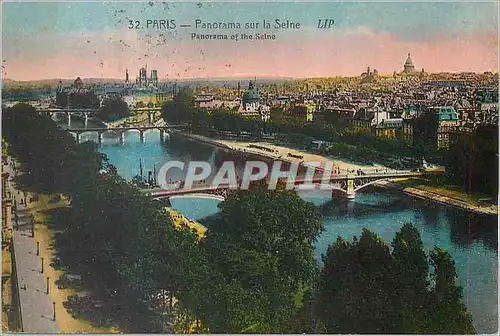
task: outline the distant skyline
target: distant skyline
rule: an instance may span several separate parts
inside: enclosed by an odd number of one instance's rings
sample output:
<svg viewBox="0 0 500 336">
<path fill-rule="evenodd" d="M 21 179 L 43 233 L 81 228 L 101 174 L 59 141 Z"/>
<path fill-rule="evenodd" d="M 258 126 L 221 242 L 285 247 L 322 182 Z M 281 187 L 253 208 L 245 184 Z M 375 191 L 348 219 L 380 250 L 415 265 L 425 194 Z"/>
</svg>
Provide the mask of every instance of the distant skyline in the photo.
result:
<svg viewBox="0 0 500 336">
<path fill-rule="evenodd" d="M 141 66 L 147 65 L 149 69 L 157 69 L 161 81 L 189 78 L 276 77 L 307 77 L 358 76 L 369 66 L 383 74 L 391 74 L 402 69 L 409 52 L 417 69 L 423 68 L 428 72 L 498 72 L 498 3 L 467 3 L 277 3 L 135 3 L 63 2 L 57 3 L 4 3 L 2 23 L 3 53 L 3 77 L 15 80 L 32 80 L 62 78 L 109 78 L 124 79 L 126 67 L 133 81 Z M 282 31 L 257 29 L 251 32 L 276 34 L 275 41 L 200 41 L 191 39 L 190 33 L 205 33 L 202 29 L 180 28 L 180 24 L 194 24 L 195 19 L 212 22 L 271 22 L 277 18 L 301 23 L 301 28 L 294 31 Z M 127 28 L 129 19 L 139 20 L 144 24 L 147 19 L 176 19 L 177 29 L 172 31 L 132 30 Z M 317 28 L 318 19 L 335 19 L 335 25 L 329 30 Z M 235 32 L 245 32 L 244 28 L 233 30 L 221 30 L 213 33 L 230 35 Z"/>
</svg>

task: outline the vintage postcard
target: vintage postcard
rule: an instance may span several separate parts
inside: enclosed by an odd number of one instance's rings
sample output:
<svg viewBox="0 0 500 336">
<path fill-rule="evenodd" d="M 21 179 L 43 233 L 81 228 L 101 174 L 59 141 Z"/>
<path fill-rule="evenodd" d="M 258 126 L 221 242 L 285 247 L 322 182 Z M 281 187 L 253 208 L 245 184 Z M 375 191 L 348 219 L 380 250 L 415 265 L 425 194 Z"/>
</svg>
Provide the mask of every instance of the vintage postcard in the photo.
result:
<svg viewBox="0 0 500 336">
<path fill-rule="evenodd" d="M 467 2 L 156 2 L 67 1 L 63 2 L 2 2 L 2 88 L 1 93 L 2 185 L 2 331 L 33 333 L 129 333 L 358 334 L 496 334 L 498 330 L 498 44 L 499 2 Z"/>
</svg>

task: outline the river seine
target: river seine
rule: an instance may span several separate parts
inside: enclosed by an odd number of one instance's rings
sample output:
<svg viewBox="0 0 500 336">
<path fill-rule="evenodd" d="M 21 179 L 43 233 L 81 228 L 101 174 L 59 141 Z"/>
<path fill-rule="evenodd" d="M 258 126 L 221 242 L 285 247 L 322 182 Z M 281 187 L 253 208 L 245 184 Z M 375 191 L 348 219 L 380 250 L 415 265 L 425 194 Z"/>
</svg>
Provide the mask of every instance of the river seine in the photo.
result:
<svg viewBox="0 0 500 336">
<path fill-rule="evenodd" d="M 299 195 L 305 200 L 318 205 L 324 217 L 325 231 L 319 236 L 316 246 L 316 257 L 321 263 L 321 255 L 338 236 L 349 239 L 356 235 L 359 236 L 362 229 L 366 228 L 376 233 L 388 243 L 392 241 L 397 230 L 406 222 L 412 222 L 420 232 L 426 251 L 436 246 L 447 250 L 455 261 L 460 284 L 463 289 L 464 300 L 472 314 L 476 333 L 496 333 L 498 328 L 497 306 L 498 288 L 497 282 L 498 276 L 497 217 L 468 214 L 466 211 L 410 197 L 398 191 L 373 187 L 358 193 L 354 201 L 346 201 L 342 199 L 331 199 L 330 195 L 307 192 Z M 139 173 L 139 160 L 142 159 L 144 172 L 151 171 L 156 163 L 156 169 L 167 160 L 208 160 L 217 167 L 214 148 L 200 144 L 172 139 L 164 145 L 160 142 L 159 131 L 147 131 L 144 144 L 140 142 L 139 133 L 131 131 L 126 133 L 125 144 L 119 144 L 119 138 L 105 138 L 100 149 L 116 167 L 120 175 L 129 180 Z M 218 201 L 213 199 L 187 198 L 172 199 L 172 206 L 188 217 L 198 219 L 215 214 L 218 210 Z M 96 135 L 88 133 L 82 135 L 82 140 L 95 139 Z"/>
</svg>

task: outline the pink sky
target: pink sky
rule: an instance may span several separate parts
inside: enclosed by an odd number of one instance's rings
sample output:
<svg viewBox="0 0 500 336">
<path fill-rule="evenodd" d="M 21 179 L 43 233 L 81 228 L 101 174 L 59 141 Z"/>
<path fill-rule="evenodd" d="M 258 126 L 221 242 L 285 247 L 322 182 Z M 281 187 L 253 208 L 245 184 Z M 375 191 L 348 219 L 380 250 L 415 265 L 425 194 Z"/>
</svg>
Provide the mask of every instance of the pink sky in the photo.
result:
<svg viewBox="0 0 500 336">
<path fill-rule="evenodd" d="M 391 74 L 402 69 L 407 53 L 411 52 L 416 68 L 425 68 L 426 72 L 498 71 L 498 37 L 496 32 L 466 35 L 455 38 L 435 36 L 425 42 L 403 41 L 389 34 L 374 33 L 365 27 L 350 31 L 340 30 L 328 35 L 310 34 L 306 31 L 292 35 L 280 34 L 275 41 L 250 41 L 246 42 L 218 41 L 193 42 L 186 35 L 181 42 L 171 42 L 152 48 L 141 39 L 127 31 L 120 31 L 87 37 L 65 35 L 62 45 L 72 48 L 61 48 L 54 44 L 54 37 L 49 35 L 19 40 L 14 47 L 24 51 L 13 51 L 14 57 L 7 59 L 4 72 L 6 78 L 21 80 L 85 77 L 124 78 L 125 68 L 129 69 L 131 77 L 135 78 L 139 67 L 147 64 L 149 68 L 156 68 L 161 79 L 230 77 L 237 76 L 282 77 L 313 77 L 342 75 L 357 76 L 369 66 L 383 73 Z M 12 47 L 4 44 L 4 54 Z"/>
</svg>

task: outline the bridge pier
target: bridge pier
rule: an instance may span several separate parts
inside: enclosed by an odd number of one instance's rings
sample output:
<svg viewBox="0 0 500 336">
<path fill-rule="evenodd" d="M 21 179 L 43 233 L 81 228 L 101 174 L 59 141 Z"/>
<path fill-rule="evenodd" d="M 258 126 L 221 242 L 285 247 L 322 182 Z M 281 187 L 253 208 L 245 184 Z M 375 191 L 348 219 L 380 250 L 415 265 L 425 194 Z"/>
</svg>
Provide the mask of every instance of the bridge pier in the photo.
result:
<svg viewBox="0 0 500 336">
<path fill-rule="evenodd" d="M 141 143 L 144 143 L 145 140 L 144 135 L 144 131 L 142 130 L 140 130 L 140 139 Z"/>
<path fill-rule="evenodd" d="M 352 174 L 348 174 L 347 179 L 346 192 L 346 196 L 348 200 L 353 200 L 355 197 L 355 190 L 354 192 L 355 186 L 354 181 L 355 177 L 356 176 Z"/>
<path fill-rule="evenodd" d="M 75 133 L 76 135 L 75 139 L 76 137 L 76 143 L 79 144 L 80 142 L 80 133 L 78 132 Z"/>
<path fill-rule="evenodd" d="M 88 113 L 84 113 L 84 128 L 87 128 L 88 124 Z"/>
<path fill-rule="evenodd" d="M 160 133 L 160 139 L 162 143 L 164 143 L 169 140 L 170 140 L 170 134 L 166 131 L 163 129 L 159 129 Z"/>
<path fill-rule="evenodd" d="M 67 113 L 68 119 L 68 128 L 72 127 L 71 126 L 71 112 L 69 112 Z"/>
<path fill-rule="evenodd" d="M 103 138 L 103 132 L 98 132 L 98 142 L 99 146 L 102 146 Z"/>
<path fill-rule="evenodd" d="M 120 143 L 123 144 L 125 143 L 125 132 L 121 132 L 120 135 Z"/>
</svg>

